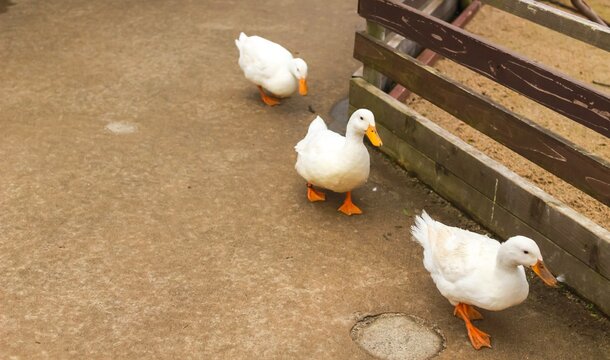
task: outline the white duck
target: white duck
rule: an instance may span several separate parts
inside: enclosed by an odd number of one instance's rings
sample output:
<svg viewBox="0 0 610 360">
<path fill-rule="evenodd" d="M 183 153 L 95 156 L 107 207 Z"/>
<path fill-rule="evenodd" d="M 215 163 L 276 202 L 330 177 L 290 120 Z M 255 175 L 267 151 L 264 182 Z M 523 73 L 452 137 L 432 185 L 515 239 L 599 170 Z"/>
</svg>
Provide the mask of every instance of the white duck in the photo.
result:
<svg viewBox="0 0 610 360">
<path fill-rule="evenodd" d="M 369 154 L 363 142 L 363 136 L 366 135 L 374 146 L 381 146 L 382 144 L 375 127 L 375 121 L 373 113 L 366 109 L 359 109 L 353 113 L 348 122 L 345 137 L 328 129 L 323 119 L 319 116 L 314 119 L 310 125 L 306 136 L 294 147 L 298 154 L 295 167 L 297 171 L 307 182 L 307 198 L 312 202 L 325 200 L 324 193 L 314 190 L 313 185 L 337 192 L 347 192 L 344 203 L 338 210 L 348 215 L 363 213 L 351 200 L 351 191 L 365 183 L 368 179 L 370 168 L 370 161 Z"/>
<path fill-rule="evenodd" d="M 472 325 L 471 320 L 483 319 L 481 315 L 473 306 L 488 310 L 497 311 L 519 304 L 528 297 L 529 285 L 525 275 L 524 266 L 532 267 L 533 271 L 549 286 L 556 286 L 557 281 L 545 266 L 538 246 L 533 240 L 523 236 L 515 236 L 502 243 L 485 236 L 455 227 L 451 227 L 434 220 L 424 211 L 421 216 L 417 216 L 411 230 L 414 239 L 424 247 L 424 266 L 429 272 L 439 291 L 455 307 L 454 314 L 464 320 L 471 343 L 476 350 L 484 346 L 491 347 L 490 336 Z"/>
<path fill-rule="evenodd" d="M 263 88 L 270 92 L 276 97 L 282 98 L 290 96 L 295 93 L 298 87 L 300 95 L 307 95 L 307 80 L 308 71 L 307 64 L 301 58 L 293 58 L 292 54 L 282 46 L 278 44 L 258 36 L 248 36 L 242 32 L 235 43 L 240 53 L 239 61 L 239 65 L 243 71 L 246 78 L 257 85 L 262 99 L 267 105 L 272 106 L 280 104 L 279 99 L 269 96 L 264 92 Z"/>
</svg>

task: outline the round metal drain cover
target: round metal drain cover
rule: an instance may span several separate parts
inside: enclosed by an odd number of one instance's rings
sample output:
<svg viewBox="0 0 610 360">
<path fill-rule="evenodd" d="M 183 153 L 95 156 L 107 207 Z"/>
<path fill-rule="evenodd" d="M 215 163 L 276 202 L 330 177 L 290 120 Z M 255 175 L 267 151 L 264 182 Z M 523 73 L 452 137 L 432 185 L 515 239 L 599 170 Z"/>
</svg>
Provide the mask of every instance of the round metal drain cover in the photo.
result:
<svg viewBox="0 0 610 360">
<path fill-rule="evenodd" d="M 372 356 L 383 359 L 397 359 L 418 360 L 429 359 L 440 353 L 445 347 L 444 336 L 434 327 L 425 324 L 424 320 L 410 315 L 398 313 L 386 313 L 380 315 L 368 317 L 358 322 L 351 330 L 351 337 L 357 344 Z"/>
</svg>

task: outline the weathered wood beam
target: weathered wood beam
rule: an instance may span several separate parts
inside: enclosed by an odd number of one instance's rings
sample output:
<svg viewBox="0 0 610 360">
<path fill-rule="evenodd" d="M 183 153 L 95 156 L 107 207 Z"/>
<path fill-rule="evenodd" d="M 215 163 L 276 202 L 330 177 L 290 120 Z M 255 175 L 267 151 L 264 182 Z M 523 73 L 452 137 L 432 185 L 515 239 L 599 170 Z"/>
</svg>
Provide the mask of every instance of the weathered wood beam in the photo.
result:
<svg viewBox="0 0 610 360">
<path fill-rule="evenodd" d="M 610 52 L 610 28 L 590 21 L 535 0 L 480 0 L 485 3 L 497 8 L 533 22 L 576 39 Z"/>
<path fill-rule="evenodd" d="M 467 212 L 483 225 L 504 239 L 519 234 L 530 236 L 538 243 L 549 266 L 557 274 L 564 273 L 567 284 L 579 293 L 599 306 L 606 314 L 610 314 L 610 280 L 591 267 L 591 262 L 608 263 L 610 233 L 581 215 L 575 212 L 493 160 L 388 95 L 361 79 L 352 79 L 350 89 L 350 105 L 355 108 L 366 107 L 375 113 L 384 145 L 381 149 L 389 154 L 408 169 L 416 173 L 420 179 L 432 187 L 435 191 Z M 571 242 L 578 247 L 580 256 L 583 250 L 596 260 L 584 262 L 563 247 Z"/>
<path fill-rule="evenodd" d="M 365 65 L 363 68 L 363 78 L 372 84 L 379 88 L 382 88 L 385 81 L 384 76 L 377 71 Z M 368 35 L 380 41 L 385 41 L 385 37 L 386 33 L 385 29 L 380 25 L 370 21 L 367 21 L 366 31 Z"/>
<path fill-rule="evenodd" d="M 445 19 L 450 15 L 446 12 L 450 9 L 440 6 L 444 5 L 444 0 L 403 0 L 403 3 L 415 8 L 419 9 L 424 13 Z M 405 39 L 402 35 L 390 32 L 385 34 L 385 40 L 387 44 L 397 49 Z M 351 75 L 354 77 L 363 77 L 364 70 L 362 65 Z M 411 46 L 407 45 L 410 51 L 421 51 L 419 45 L 418 45 L 410 40 Z M 385 80 L 380 85 L 384 86 Z M 368 22 L 367 24 L 367 31 L 368 29 Z"/>
<path fill-rule="evenodd" d="M 559 113 L 610 138 L 610 98 L 606 95 L 588 85 L 570 78 L 565 75 L 491 43 L 484 39 L 430 16 L 410 7 L 387 0 L 360 0 L 358 13 L 369 21 L 375 22 L 416 42 L 425 47 L 430 49 L 530 98 L 535 101 L 550 108 Z"/>
<path fill-rule="evenodd" d="M 577 216 L 575 212 L 541 190 L 522 180 L 518 182 L 519 177 L 505 168 L 504 173 L 496 171 L 490 164 L 497 163 L 490 159 L 485 163 L 492 168 L 483 168 L 471 154 L 480 152 L 470 147 L 470 154 L 460 150 L 446 141 L 431 141 L 431 136 L 426 128 L 409 128 L 414 123 L 404 120 L 404 115 L 392 108 L 381 106 L 378 99 L 369 99 L 367 92 L 350 89 L 350 101 L 367 104 L 369 109 L 374 112 L 377 120 L 401 138 L 414 146 L 421 152 L 434 159 L 490 199 L 494 199 L 496 204 L 509 210 L 527 224 L 551 239 L 559 246 L 605 277 L 610 279 L 610 232 L 604 229 L 582 216 Z M 487 219 L 487 223 L 495 221 L 493 211 Z M 452 138 L 457 138 L 446 131 L 442 132 Z M 450 146 L 455 151 L 448 151 L 446 146 Z M 510 173 L 512 177 L 503 174 Z M 599 241 L 605 237 L 606 241 Z M 494 222 L 494 226 L 500 226 Z"/>
<path fill-rule="evenodd" d="M 610 206 L 610 163 L 589 153 L 585 150 L 563 138 L 516 114 L 461 84 L 446 77 L 434 69 L 421 64 L 416 60 L 397 51 L 363 33 L 357 33 L 355 38 L 354 57 L 367 66 L 377 70 L 410 90 L 502 144 L 609 206 Z"/>
<path fill-rule="evenodd" d="M 450 23 L 460 28 L 464 28 L 479 10 L 481 6 L 481 2 L 479 0 L 475 0 L 462 11 L 459 16 Z M 426 65 L 432 65 L 442 58 L 439 54 L 425 48 L 417 57 L 420 62 Z M 410 91 L 399 84 L 398 84 L 388 93 L 393 97 L 402 102 L 406 100 L 411 93 Z"/>
</svg>

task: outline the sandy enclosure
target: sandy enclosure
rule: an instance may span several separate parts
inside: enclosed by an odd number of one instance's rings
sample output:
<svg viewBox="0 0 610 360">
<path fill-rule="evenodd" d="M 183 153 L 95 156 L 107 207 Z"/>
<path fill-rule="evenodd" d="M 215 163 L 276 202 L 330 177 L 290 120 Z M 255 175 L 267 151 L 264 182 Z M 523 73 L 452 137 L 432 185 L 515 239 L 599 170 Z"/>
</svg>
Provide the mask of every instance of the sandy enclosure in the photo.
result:
<svg viewBox="0 0 610 360">
<path fill-rule="evenodd" d="M 610 55 L 606 52 L 497 9 L 490 6 L 483 6 L 479 13 L 466 28 L 470 32 L 481 36 L 536 61 L 551 67 L 593 86 L 605 93 L 610 93 L 610 86 L 596 84 L 610 84 Z M 610 230 L 610 208 L 577 189 L 428 102 L 412 95 L 407 101 L 408 105 L 493 158 L 499 161 L 520 175 L 606 228 Z M 451 61 L 444 59 L 434 65 L 438 70 L 461 83 L 494 100 L 515 112 L 551 130 L 592 153 L 606 160 L 610 160 L 610 141 L 605 137 L 510 90 Z M 606 15 L 607 7 L 599 4 L 596 8 L 600 14 Z"/>
</svg>

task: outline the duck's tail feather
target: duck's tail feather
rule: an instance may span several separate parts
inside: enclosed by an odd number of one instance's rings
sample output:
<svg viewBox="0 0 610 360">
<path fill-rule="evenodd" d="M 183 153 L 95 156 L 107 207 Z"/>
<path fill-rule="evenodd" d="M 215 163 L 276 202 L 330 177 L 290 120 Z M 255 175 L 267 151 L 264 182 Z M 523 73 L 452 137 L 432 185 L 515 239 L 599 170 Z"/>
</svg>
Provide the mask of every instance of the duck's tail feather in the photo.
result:
<svg viewBox="0 0 610 360">
<path fill-rule="evenodd" d="M 314 135 L 321 131 L 327 130 L 327 126 L 323 119 L 318 115 L 311 123 L 309 126 L 308 131 L 304 139 L 303 139 L 295 146 L 295 150 L 298 152 L 302 150 Z"/>
<path fill-rule="evenodd" d="M 317 132 L 327 130 L 327 128 L 326 124 L 323 119 L 319 116 L 315 116 L 317 117 L 310 123 L 308 130 L 308 134 Z"/>
<path fill-rule="evenodd" d="M 425 248 L 428 246 L 429 226 L 434 225 L 434 220 L 427 214 L 425 210 L 423 210 L 421 215 L 416 216 L 415 220 L 415 224 L 411 226 L 411 232 L 413 239 L 417 241 L 421 246 Z"/>
<path fill-rule="evenodd" d="M 247 35 L 243 32 L 241 32 L 238 39 L 235 39 L 235 43 L 237 48 L 240 50 L 244 40 L 247 39 Z"/>
</svg>

